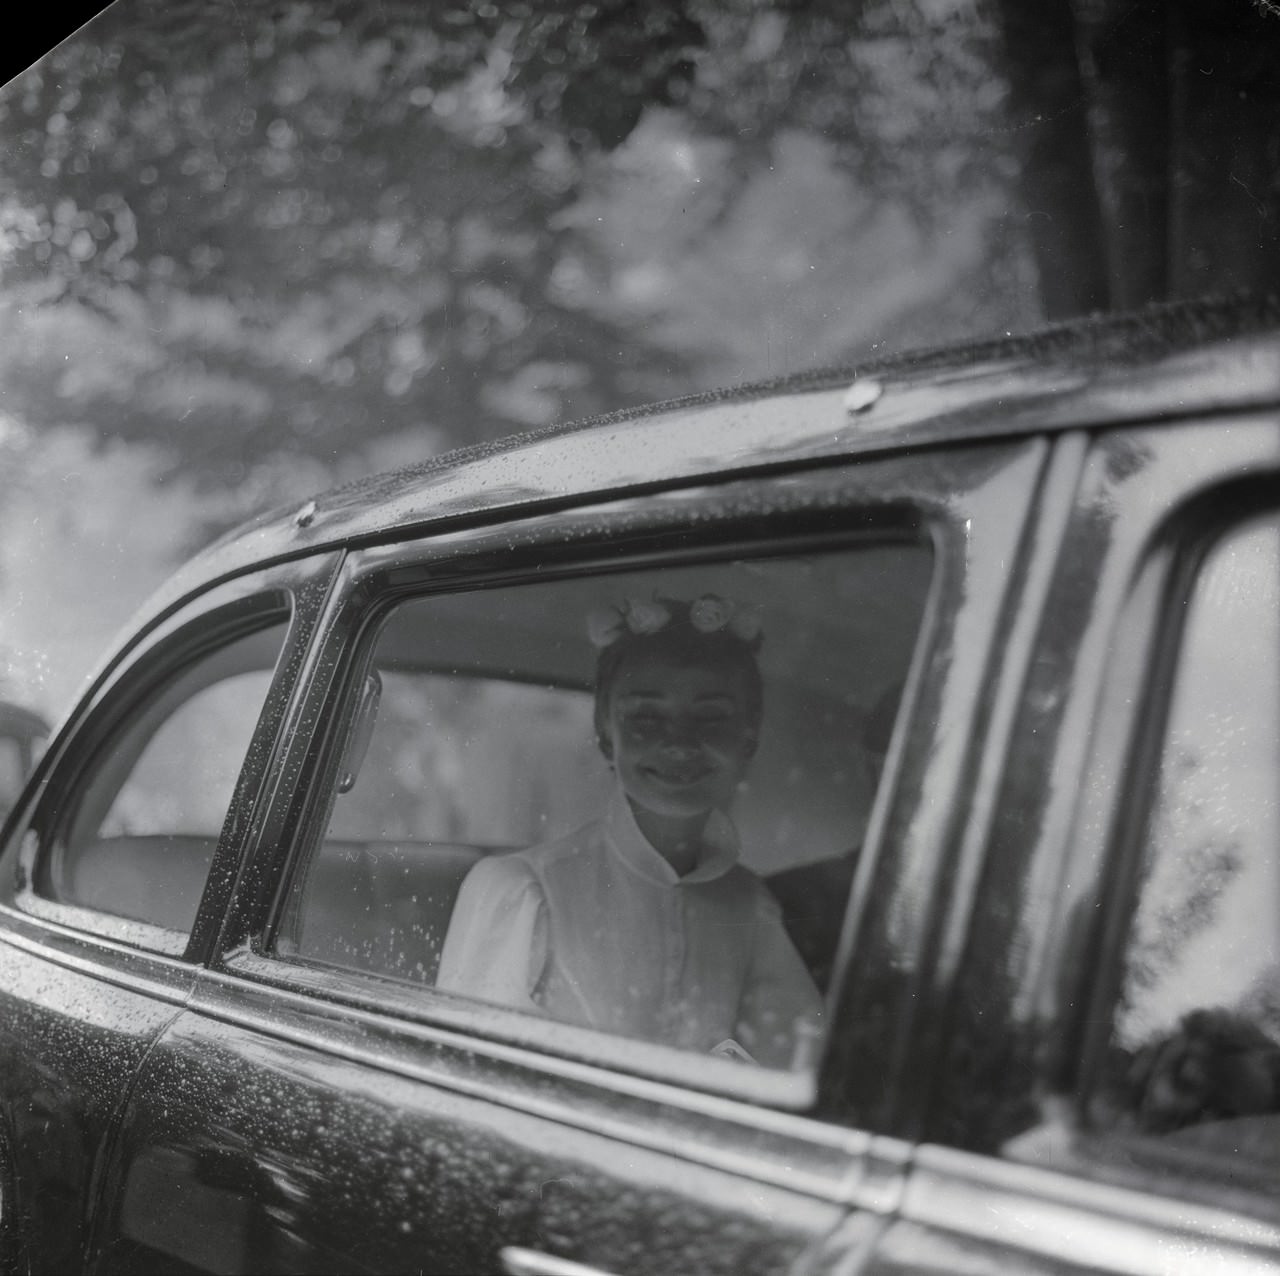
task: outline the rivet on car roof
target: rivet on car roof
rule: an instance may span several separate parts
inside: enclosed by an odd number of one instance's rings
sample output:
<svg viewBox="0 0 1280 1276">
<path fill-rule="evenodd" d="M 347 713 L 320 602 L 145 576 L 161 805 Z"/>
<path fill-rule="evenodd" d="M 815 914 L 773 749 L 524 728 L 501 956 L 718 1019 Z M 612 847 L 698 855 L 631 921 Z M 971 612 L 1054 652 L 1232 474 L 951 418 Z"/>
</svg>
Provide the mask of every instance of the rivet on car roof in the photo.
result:
<svg viewBox="0 0 1280 1276">
<path fill-rule="evenodd" d="M 317 511 L 317 505 L 315 500 L 310 500 L 300 508 L 294 518 L 295 527 L 306 528 L 313 522 Z"/>
<path fill-rule="evenodd" d="M 873 379 L 856 379 L 849 387 L 844 397 L 845 411 L 851 414 L 864 412 L 871 408 L 883 394 L 884 388 L 881 382 Z"/>
</svg>

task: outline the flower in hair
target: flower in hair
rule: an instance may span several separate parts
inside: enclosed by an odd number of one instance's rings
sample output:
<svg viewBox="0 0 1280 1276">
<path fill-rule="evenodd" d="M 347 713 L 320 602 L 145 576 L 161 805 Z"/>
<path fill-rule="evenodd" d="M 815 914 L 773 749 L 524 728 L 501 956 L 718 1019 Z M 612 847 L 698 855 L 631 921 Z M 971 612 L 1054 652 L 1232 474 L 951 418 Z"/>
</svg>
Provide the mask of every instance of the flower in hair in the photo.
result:
<svg viewBox="0 0 1280 1276">
<path fill-rule="evenodd" d="M 689 625 L 703 636 L 726 631 L 754 648 L 761 635 L 762 608 L 756 604 L 741 605 L 715 594 L 705 594 L 690 602 L 655 598 L 651 600 L 625 599 L 615 605 L 595 610 L 587 617 L 587 632 L 591 643 L 599 649 L 608 647 L 628 633 L 639 636 L 647 636 L 658 633 L 673 621 L 673 610 L 686 611 Z"/>
<path fill-rule="evenodd" d="M 758 605 L 740 605 L 731 600 L 707 593 L 690 604 L 689 615 L 691 624 L 698 632 L 707 634 L 726 630 L 744 642 L 752 643 L 760 636 L 762 611 Z"/>
<path fill-rule="evenodd" d="M 587 616 L 587 629 L 588 637 L 592 645 L 600 649 L 609 646 L 620 638 L 624 631 L 624 617 L 617 607 L 607 607 L 594 610 Z"/>
<path fill-rule="evenodd" d="M 733 602 L 711 594 L 705 594 L 691 603 L 689 610 L 689 620 L 694 629 L 703 634 L 708 634 L 724 629 L 729 623 L 734 611 Z"/>
<path fill-rule="evenodd" d="M 626 600 L 623 605 L 626 626 L 633 633 L 640 635 L 648 635 L 658 632 L 666 626 L 672 618 L 670 610 L 659 601 Z"/>
<path fill-rule="evenodd" d="M 761 637 L 763 610 L 761 606 L 753 604 L 738 607 L 728 623 L 729 630 L 738 638 L 748 643 L 754 643 Z"/>
<path fill-rule="evenodd" d="M 594 611 L 587 618 L 588 637 L 594 646 L 601 648 L 609 646 L 628 632 L 638 635 L 650 635 L 663 629 L 672 619 L 670 610 L 660 602 L 629 599 L 624 599 L 620 604 Z"/>
</svg>

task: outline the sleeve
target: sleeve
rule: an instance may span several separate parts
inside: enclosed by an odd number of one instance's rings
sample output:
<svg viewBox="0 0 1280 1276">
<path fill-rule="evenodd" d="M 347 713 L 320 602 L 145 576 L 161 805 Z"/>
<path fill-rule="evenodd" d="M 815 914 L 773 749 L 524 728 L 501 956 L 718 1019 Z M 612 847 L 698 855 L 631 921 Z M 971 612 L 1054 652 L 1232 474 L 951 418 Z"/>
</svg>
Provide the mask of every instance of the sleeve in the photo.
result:
<svg viewBox="0 0 1280 1276">
<path fill-rule="evenodd" d="M 530 868 L 513 855 L 480 860 L 464 880 L 453 911 L 443 947 L 436 983 L 436 987 L 480 1000 L 542 1014 L 532 995 L 542 977 L 547 958 L 546 900 Z"/>
<path fill-rule="evenodd" d="M 823 999 L 785 929 L 780 908 L 763 885 L 758 885 L 756 903 L 757 919 L 754 948 L 738 1013 L 737 1038 L 759 1063 L 776 1068 L 806 1067 L 823 1027 Z"/>
</svg>

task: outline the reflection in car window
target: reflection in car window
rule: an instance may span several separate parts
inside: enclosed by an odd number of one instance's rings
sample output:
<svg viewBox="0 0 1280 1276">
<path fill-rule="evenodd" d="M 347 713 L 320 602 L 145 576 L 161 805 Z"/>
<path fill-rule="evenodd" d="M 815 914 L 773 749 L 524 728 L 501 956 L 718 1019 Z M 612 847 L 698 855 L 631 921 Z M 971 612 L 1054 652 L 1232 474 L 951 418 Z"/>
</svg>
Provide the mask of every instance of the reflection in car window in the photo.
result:
<svg viewBox="0 0 1280 1276">
<path fill-rule="evenodd" d="M 60 901 L 185 932 L 192 924 L 217 841 L 269 687 L 273 669 L 284 640 L 285 624 L 276 624 L 228 644 L 188 666 L 149 696 L 101 747 L 54 839 L 38 880 L 41 893 Z"/>
<path fill-rule="evenodd" d="M 1280 1160 L 1280 761 L 1280 521 L 1272 519 L 1231 535 L 1214 549 L 1200 574 L 1190 602 L 1147 839 L 1145 866 L 1125 960 L 1124 981 L 1114 1023 L 1108 1085 L 1096 1103 L 1099 1119 L 1209 1152 Z"/>
<path fill-rule="evenodd" d="M 362 757 L 348 745 L 323 840 L 296 877 L 276 941 L 279 954 L 437 985 L 460 995 L 598 1030 L 785 1068 L 805 1062 L 822 1024 L 822 997 L 880 762 L 878 719 L 895 710 L 923 613 L 931 560 L 922 546 L 879 544 L 827 555 L 618 574 L 425 598 L 399 605 L 383 624 L 370 660 L 382 693 L 365 700 L 378 714 Z"/>
<path fill-rule="evenodd" d="M 26 770 L 23 760 L 21 744 L 18 740 L 0 736 L 0 819 L 8 812 L 21 789 Z"/>
<path fill-rule="evenodd" d="M 256 718 L 265 698 L 270 679 L 269 669 L 236 674 L 196 693 L 166 720 L 150 739 L 113 801 L 98 831 L 104 837 L 182 833 L 216 838 L 222 824 Z M 191 762 L 199 757 L 197 784 Z"/>
<path fill-rule="evenodd" d="M 16 704 L 0 701 L 0 819 L 7 815 L 17 799 L 22 787 L 43 751 L 49 731 L 48 723 L 37 713 Z"/>
<path fill-rule="evenodd" d="M 382 691 L 373 732 L 355 784 L 336 798 L 329 826 L 329 838 L 396 840 L 467 844 L 496 849 L 532 844 L 552 828 L 568 828 L 586 816 L 606 768 L 590 735 L 591 699 L 586 690 L 512 682 L 501 678 L 389 669 L 381 673 Z M 507 725 L 500 735 L 491 729 L 498 721 Z"/>
</svg>

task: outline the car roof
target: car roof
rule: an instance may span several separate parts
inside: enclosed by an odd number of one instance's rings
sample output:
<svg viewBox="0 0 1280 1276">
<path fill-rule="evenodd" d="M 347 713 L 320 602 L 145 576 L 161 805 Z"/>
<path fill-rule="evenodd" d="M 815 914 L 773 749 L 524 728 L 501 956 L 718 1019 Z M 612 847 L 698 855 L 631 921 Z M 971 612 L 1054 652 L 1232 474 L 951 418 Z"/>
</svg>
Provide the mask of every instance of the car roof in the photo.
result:
<svg viewBox="0 0 1280 1276">
<path fill-rule="evenodd" d="M 249 570 L 321 550 L 374 544 L 518 511 L 546 510 L 643 490 L 964 440 L 977 440 L 1252 408 L 1280 402 L 1280 296 L 1199 301 L 1154 307 L 1134 314 L 1061 323 L 1028 335 L 969 343 L 792 376 L 543 429 L 452 452 L 339 487 L 308 501 L 266 513 L 227 534 L 178 570 L 139 614 L 132 629 L 149 627 L 195 591 Z"/>
</svg>

